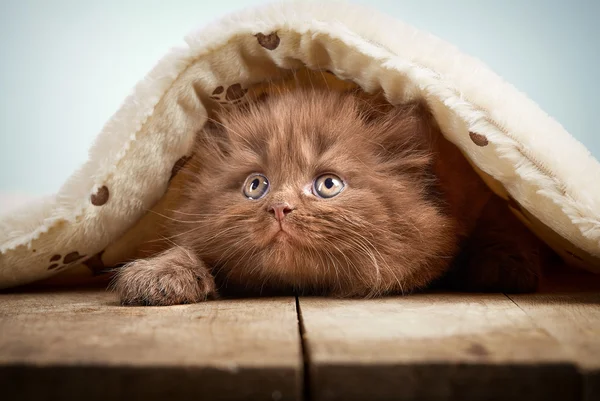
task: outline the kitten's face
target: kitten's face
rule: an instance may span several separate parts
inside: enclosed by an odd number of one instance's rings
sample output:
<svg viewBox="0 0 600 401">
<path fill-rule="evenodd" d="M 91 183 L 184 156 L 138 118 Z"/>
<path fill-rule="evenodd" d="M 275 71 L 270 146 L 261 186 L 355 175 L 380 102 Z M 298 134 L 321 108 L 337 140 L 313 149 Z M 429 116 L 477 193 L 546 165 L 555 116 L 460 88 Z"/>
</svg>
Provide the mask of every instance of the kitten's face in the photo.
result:
<svg viewBox="0 0 600 401">
<path fill-rule="evenodd" d="M 174 226 L 174 233 L 184 245 L 191 247 L 219 275 L 240 285 L 255 288 L 295 289 L 345 295 L 372 295 L 393 291 L 406 291 L 423 284 L 438 276 L 447 265 L 456 244 L 452 234 L 453 221 L 428 199 L 431 176 L 427 174 L 432 155 L 427 152 L 427 126 L 418 106 L 367 121 L 361 115 L 362 106 L 353 96 L 308 92 L 283 94 L 244 111 L 233 112 L 222 117 L 223 126 L 202 134 L 196 152 L 197 160 L 189 164 L 198 181 L 189 191 L 189 198 L 175 217 L 188 222 Z"/>
</svg>

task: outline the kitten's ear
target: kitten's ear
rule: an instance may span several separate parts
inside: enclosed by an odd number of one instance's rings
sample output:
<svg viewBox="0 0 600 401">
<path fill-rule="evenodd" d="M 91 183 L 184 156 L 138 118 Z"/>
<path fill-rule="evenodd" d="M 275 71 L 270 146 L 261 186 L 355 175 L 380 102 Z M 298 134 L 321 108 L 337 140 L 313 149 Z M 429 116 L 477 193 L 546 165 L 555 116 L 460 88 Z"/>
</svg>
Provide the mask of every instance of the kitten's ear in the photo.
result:
<svg viewBox="0 0 600 401">
<path fill-rule="evenodd" d="M 216 156 L 226 156 L 229 154 L 230 150 L 228 134 L 222 123 L 215 119 L 209 118 L 205 125 L 197 135 L 196 141 L 198 147 L 203 149 L 203 151 Z"/>
<path fill-rule="evenodd" d="M 352 90 L 350 93 L 356 98 L 359 116 L 364 123 L 368 125 L 375 123 L 385 118 L 388 114 L 394 110 L 394 106 L 387 101 L 382 91 L 374 94 L 368 94 L 361 90 Z"/>
<path fill-rule="evenodd" d="M 382 149 L 382 157 L 394 170 L 412 173 L 419 173 L 428 171 L 433 163 L 434 153 L 434 143 L 438 130 L 436 122 L 425 102 L 413 102 L 401 105 L 394 105 L 377 106 L 376 112 L 371 112 L 369 119 L 364 121 L 372 132 L 372 137 Z"/>
<path fill-rule="evenodd" d="M 359 114 L 362 121 L 368 126 L 382 128 L 384 136 L 389 134 L 392 140 L 395 138 L 400 139 L 410 137 L 412 133 L 420 133 L 423 137 L 423 141 L 418 141 L 425 145 L 432 141 L 437 124 L 429 108 L 424 100 L 419 100 L 403 104 L 395 105 L 389 103 L 382 92 L 378 92 L 374 94 L 367 94 L 363 92 L 358 92 L 356 96 Z"/>
</svg>

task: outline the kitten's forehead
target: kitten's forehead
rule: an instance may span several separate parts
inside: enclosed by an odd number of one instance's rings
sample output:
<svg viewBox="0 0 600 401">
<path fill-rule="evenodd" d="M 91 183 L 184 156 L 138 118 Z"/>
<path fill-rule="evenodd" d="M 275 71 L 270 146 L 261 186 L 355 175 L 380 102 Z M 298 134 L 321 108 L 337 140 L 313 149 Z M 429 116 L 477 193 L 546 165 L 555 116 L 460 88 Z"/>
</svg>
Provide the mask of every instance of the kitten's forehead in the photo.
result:
<svg viewBox="0 0 600 401">
<path fill-rule="evenodd" d="M 236 113 L 224 122 L 230 134 L 230 139 L 234 148 L 239 156 L 248 157 L 248 150 L 252 153 L 256 162 L 267 169 L 280 171 L 285 174 L 292 174 L 296 172 L 313 172 L 312 170 L 324 169 L 348 159 L 357 149 L 355 133 L 363 125 L 350 99 L 333 94 L 314 94 L 310 96 L 294 94 L 251 108 L 247 113 Z"/>
</svg>

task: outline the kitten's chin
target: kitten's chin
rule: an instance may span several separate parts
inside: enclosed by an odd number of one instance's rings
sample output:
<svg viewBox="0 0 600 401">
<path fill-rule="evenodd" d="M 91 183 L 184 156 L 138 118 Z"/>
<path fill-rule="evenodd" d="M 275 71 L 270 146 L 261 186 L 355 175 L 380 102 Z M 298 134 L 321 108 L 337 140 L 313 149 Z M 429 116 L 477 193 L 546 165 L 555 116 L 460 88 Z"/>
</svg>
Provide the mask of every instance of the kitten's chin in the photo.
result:
<svg viewBox="0 0 600 401">
<path fill-rule="evenodd" d="M 298 242 L 300 238 L 295 234 L 293 229 L 290 229 L 289 225 L 283 225 L 275 224 L 272 229 L 270 235 L 267 237 L 270 238 L 269 243 L 277 245 L 287 245 Z"/>
<path fill-rule="evenodd" d="M 282 229 L 279 230 L 278 231 L 277 230 L 273 236 L 274 241 L 275 240 L 285 240 L 290 238 L 290 233 Z"/>
<path fill-rule="evenodd" d="M 280 250 L 285 250 L 291 247 L 298 242 L 295 240 L 294 235 L 287 231 L 283 230 L 279 230 L 273 234 L 270 241 L 270 245 Z"/>
</svg>

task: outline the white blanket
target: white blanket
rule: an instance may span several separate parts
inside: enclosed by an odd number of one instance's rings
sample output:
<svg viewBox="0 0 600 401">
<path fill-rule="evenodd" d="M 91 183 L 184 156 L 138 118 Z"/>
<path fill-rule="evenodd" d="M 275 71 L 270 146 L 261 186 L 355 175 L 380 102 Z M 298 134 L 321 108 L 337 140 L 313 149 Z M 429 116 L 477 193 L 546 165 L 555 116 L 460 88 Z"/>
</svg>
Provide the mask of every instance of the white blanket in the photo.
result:
<svg viewBox="0 0 600 401">
<path fill-rule="evenodd" d="M 187 36 L 187 47 L 171 50 L 139 84 L 98 136 L 85 165 L 66 182 L 56 195 L 0 218 L 0 287 L 9 287 L 35 281 L 84 263 L 94 273 L 132 258 L 157 232 L 157 212 L 177 202 L 177 192 L 172 187 L 185 184 L 183 179 L 171 177 L 189 156 L 195 133 L 202 128 L 211 109 L 247 101 L 261 92 L 263 82 L 284 82 L 303 74 L 334 89 L 348 85 L 358 85 L 368 92 L 383 90 L 391 104 L 422 97 L 431 107 L 446 137 L 460 148 L 486 182 L 530 228 L 557 251 L 568 263 L 600 272 L 600 165 L 583 146 L 528 98 L 477 61 L 440 39 L 360 6 L 299 2 L 259 7 L 232 15 Z"/>
</svg>

